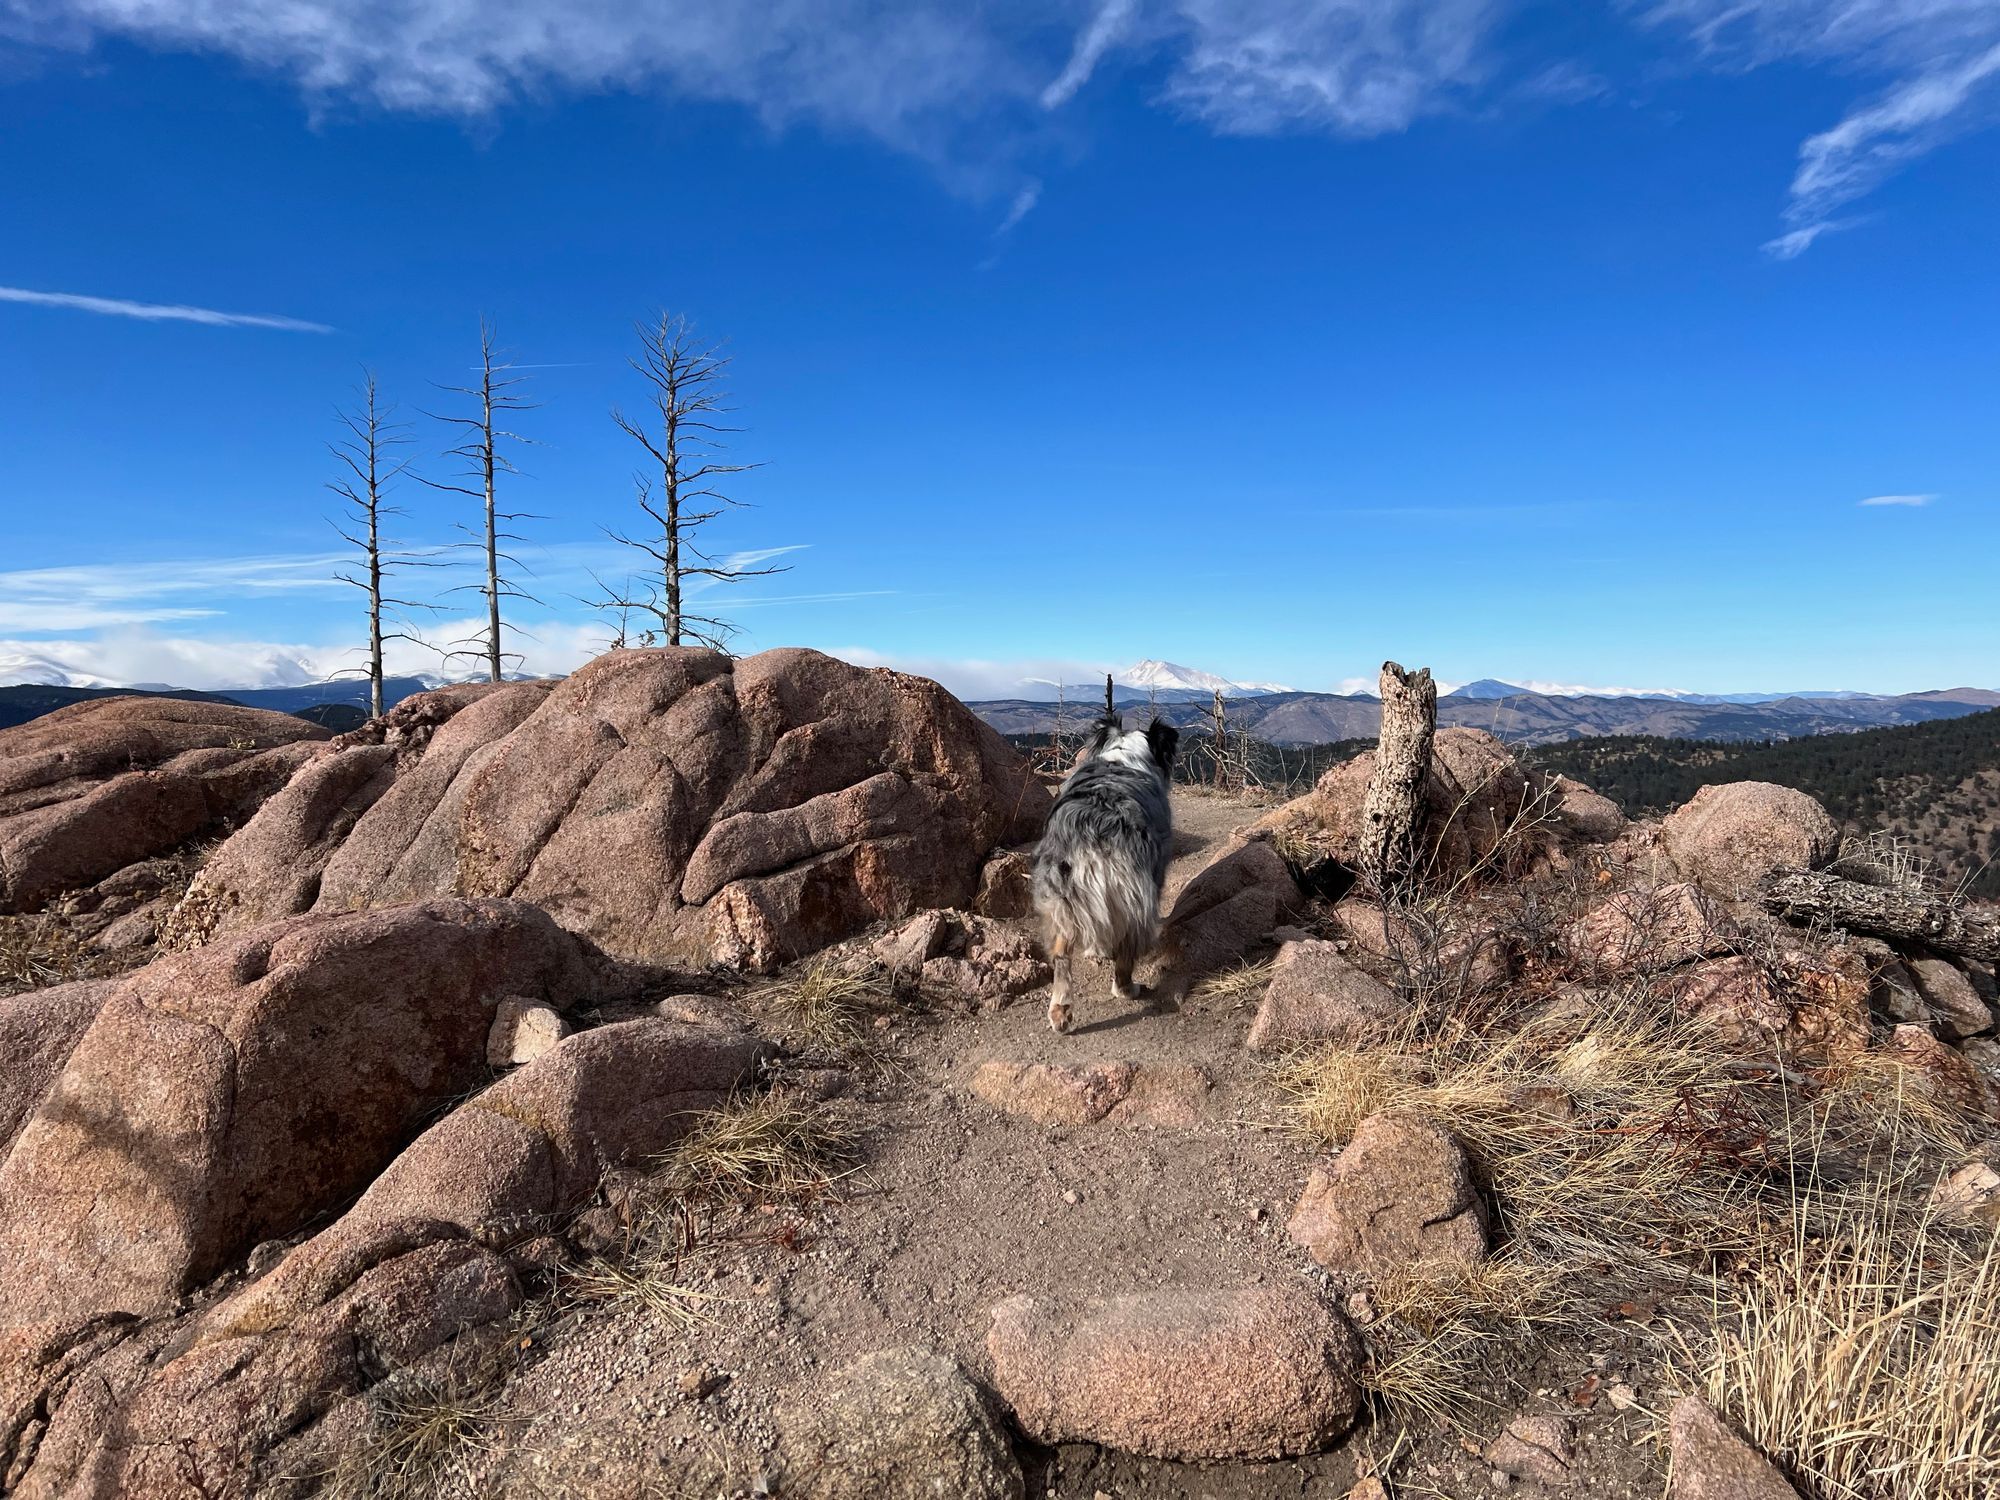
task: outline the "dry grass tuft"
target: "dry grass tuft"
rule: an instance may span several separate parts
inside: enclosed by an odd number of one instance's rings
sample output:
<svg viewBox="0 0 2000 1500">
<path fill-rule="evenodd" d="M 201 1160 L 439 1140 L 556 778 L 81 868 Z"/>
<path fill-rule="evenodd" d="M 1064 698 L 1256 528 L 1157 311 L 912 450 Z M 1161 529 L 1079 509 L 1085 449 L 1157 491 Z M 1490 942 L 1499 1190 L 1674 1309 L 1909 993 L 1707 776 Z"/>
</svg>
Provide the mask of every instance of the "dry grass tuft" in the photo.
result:
<svg viewBox="0 0 2000 1500">
<path fill-rule="evenodd" d="M 0 994 L 11 994 L 91 977 L 101 969 L 100 956 L 83 942 L 58 913 L 47 912 L 28 916 L 0 917 Z"/>
<path fill-rule="evenodd" d="M 1373 1393 L 1392 1419 L 1415 1425 L 1463 1419 L 1501 1351 L 1553 1334 L 1585 1335 L 1611 1316 L 1678 1330 L 1704 1328 L 1735 1300 L 1743 1277 L 1778 1261 L 1793 1240 L 1831 1243 L 1850 1235 L 1856 1193 L 1879 1203 L 1885 1246 L 1893 1224 L 1903 1244 L 1918 1243 L 1930 1183 L 1972 1144 L 1975 1129 L 1883 1052 L 1820 1060 L 1755 1058 L 1677 1010 L 1659 987 L 1636 980 L 1581 1011 L 1500 1007 L 1477 1013 L 1422 1013 L 1401 1038 L 1372 1049 L 1329 1048 L 1283 1065 L 1278 1078 L 1296 1127 L 1322 1142 L 1343 1143 L 1367 1115 L 1395 1109 L 1433 1120 L 1460 1140 L 1490 1192 L 1500 1251 L 1474 1274 L 1434 1275 L 1376 1289 L 1382 1317 L 1370 1330 Z M 1910 1269 L 1934 1270 L 1934 1255 Z"/>
<path fill-rule="evenodd" d="M 830 1104 L 777 1091 L 740 1097 L 704 1117 L 660 1162 L 660 1180 L 667 1193 L 691 1201 L 739 1198 L 787 1198 L 809 1196 L 823 1190 L 858 1164 L 861 1131 L 849 1113 Z"/>
<path fill-rule="evenodd" d="M 560 1296 L 572 1305 L 636 1313 L 679 1329 L 688 1329 L 708 1319 L 714 1306 L 729 1299 L 695 1286 L 688 1275 L 685 1256 L 648 1241 L 637 1241 L 620 1254 L 597 1258 L 564 1274 L 560 1284 Z"/>
<path fill-rule="evenodd" d="M 1764 1451 L 1784 1461 L 1817 1500 L 1984 1500 L 2000 1492 L 2000 1233 L 1951 1227 L 1922 1209 L 1936 1178 L 1907 1162 L 1885 1157 L 1859 1179 L 1830 1187 L 1808 1178 L 1797 1183 L 1787 1242 L 1716 1314 L 1712 1332 L 1682 1341 L 1690 1381 L 1738 1421 Z"/>
<path fill-rule="evenodd" d="M 1268 985 L 1275 969 L 1275 960 L 1267 959 L 1258 962 L 1243 961 L 1233 968 L 1205 975 L 1189 991 L 1190 999 L 1215 999 L 1229 1002 L 1234 1009 L 1247 1005 L 1251 997 L 1260 995 Z"/>
<path fill-rule="evenodd" d="M 801 1051 L 851 1057 L 868 1051 L 873 1018 L 893 1006 L 892 998 L 874 974 L 859 974 L 825 960 L 818 960 L 789 978 L 755 991 L 750 998 L 764 1005 Z"/>
<path fill-rule="evenodd" d="M 428 1500 L 466 1484 L 469 1465 L 498 1446 L 499 1438 L 494 1426 L 500 1410 L 494 1397 L 466 1391 L 450 1379 L 415 1378 L 407 1373 L 384 1383 L 369 1400 L 372 1421 L 363 1440 L 341 1452 L 329 1478 L 327 1492 L 339 1500 Z"/>
<path fill-rule="evenodd" d="M 1912 840 L 1889 831 L 1878 830 L 1858 837 L 1846 837 L 1831 868 L 1836 874 L 1867 884 L 1935 895 L 1953 895 L 1957 888 L 1949 881 L 1931 853 Z"/>
<path fill-rule="evenodd" d="M 1557 1304 L 1559 1270 L 1503 1255 L 1474 1266 L 1453 1265 L 1413 1266 L 1372 1289 L 1378 1320 L 1368 1330 L 1371 1359 L 1364 1376 L 1368 1390 L 1401 1430 L 1468 1430 L 1488 1414 L 1474 1394 L 1482 1372 L 1487 1371 L 1508 1344 L 1534 1337 L 1550 1320 L 1549 1309 Z"/>
</svg>

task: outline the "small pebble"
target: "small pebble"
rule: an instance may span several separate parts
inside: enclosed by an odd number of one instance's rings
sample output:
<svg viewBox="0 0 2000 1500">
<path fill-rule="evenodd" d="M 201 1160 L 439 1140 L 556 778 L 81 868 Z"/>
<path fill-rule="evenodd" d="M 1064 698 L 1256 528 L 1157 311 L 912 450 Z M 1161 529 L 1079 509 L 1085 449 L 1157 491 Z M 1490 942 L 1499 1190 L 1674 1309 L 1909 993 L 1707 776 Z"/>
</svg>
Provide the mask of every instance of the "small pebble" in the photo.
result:
<svg viewBox="0 0 2000 1500">
<path fill-rule="evenodd" d="M 693 1400 L 704 1399 L 728 1383 L 730 1378 L 726 1373 L 704 1366 L 697 1366 L 684 1371 L 679 1378 L 679 1388 L 684 1397 Z"/>
<path fill-rule="evenodd" d="M 1062 1196 L 1065 1203 L 1072 1206 L 1077 1205 L 1080 1201 L 1079 1195 L 1074 1189 L 1064 1191 Z"/>
</svg>

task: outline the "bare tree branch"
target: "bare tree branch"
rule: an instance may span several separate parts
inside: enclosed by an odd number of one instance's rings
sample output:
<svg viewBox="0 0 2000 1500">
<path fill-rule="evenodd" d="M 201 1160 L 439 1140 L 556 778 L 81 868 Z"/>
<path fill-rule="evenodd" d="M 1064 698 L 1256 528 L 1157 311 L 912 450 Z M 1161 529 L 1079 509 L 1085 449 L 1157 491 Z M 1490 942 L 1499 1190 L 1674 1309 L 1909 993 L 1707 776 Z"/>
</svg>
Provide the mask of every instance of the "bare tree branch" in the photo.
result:
<svg viewBox="0 0 2000 1500">
<path fill-rule="evenodd" d="M 720 564 L 697 546 L 693 537 L 702 525 L 743 504 L 711 485 L 710 480 L 747 471 L 759 465 L 727 462 L 717 457 L 723 438 L 740 430 L 714 419 L 730 411 L 721 385 L 729 362 L 715 347 L 702 345 L 685 319 L 662 312 L 652 322 L 636 325 L 641 352 L 628 363 L 643 379 L 651 417 L 637 421 L 614 407 L 611 419 L 648 455 L 659 486 L 649 471 L 635 474 L 636 505 L 658 530 L 655 536 L 641 538 L 607 530 L 609 537 L 651 560 L 651 565 L 614 591 L 598 580 L 601 597 L 591 602 L 618 615 L 617 642 L 627 641 L 629 617 L 636 612 L 657 622 L 657 630 L 643 630 L 641 640 L 676 646 L 692 642 L 720 649 L 735 630 L 727 621 L 687 611 L 685 581 L 733 582 L 788 571 L 784 566 L 755 567 Z"/>
<path fill-rule="evenodd" d="M 333 578 L 361 590 L 367 595 L 368 661 L 371 715 L 383 713 L 383 642 L 400 639 L 431 646 L 408 622 L 392 613 L 403 610 L 434 610 L 435 606 L 385 592 L 385 579 L 399 571 L 440 565 L 422 553 L 385 542 L 383 520 L 407 514 L 386 502 L 390 486 L 411 471 L 411 460 L 396 451 L 410 445 L 408 424 L 395 421 L 395 407 L 382 399 L 376 373 L 364 369 L 356 409 L 336 412 L 336 420 L 346 435 L 327 446 L 347 477 L 328 482 L 326 487 L 347 504 L 346 521 L 329 521 L 338 536 L 364 554 L 357 567 L 336 572 Z"/>
<path fill-rule="evenodd" d="M 428 417 L 464 432 L 467 440 L 446 450 L 445 456 L 466 464 L 466 485 L 426 480 L 432 488 L 478 500 L 483 505 L 483 525 L 478 531 L 460 526 L 473 540 L 467 544 L 483 553 L 483 582 L 465 587 L 485 598 L 487 621 L 484 633 L 455 643 L 453 654 L 483 657 L 490 681 L 503 681 L 505 662 L 522 658 L 503 649 L 502 599 L 541 601 L 518 587 L 502 567 L 521 568 L 521 564 L 501 547 L 501 542 L 525 539 L 502 529 L 502 522 L 541 518 L 497 508 L 497 477 L 518 476 L 519 470 L 499 446 L 501 442 L 528 443 L 532 441 L 497 421 L 502 414 L 537 409 L 518 392 L 527 377 L 506 373 L 514 367 L 499 355 L 493 324 L 482 318 L 480 326 L 479 383 L 469 386 L 440 385 L 439 389 L 477 402 L 478 416 L 426 412 Z"/>
</svg>

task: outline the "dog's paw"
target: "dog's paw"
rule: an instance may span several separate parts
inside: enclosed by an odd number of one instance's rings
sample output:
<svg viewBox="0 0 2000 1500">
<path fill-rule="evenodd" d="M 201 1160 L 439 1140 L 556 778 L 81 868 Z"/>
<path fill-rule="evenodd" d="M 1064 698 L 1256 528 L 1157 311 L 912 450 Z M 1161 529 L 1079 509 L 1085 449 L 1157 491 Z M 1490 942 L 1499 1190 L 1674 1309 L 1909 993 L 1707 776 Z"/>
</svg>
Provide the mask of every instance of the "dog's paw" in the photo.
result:
<svg viewBox="0 0 2000 1500">
<path fill-rule="evenodd" d="M 1048 1019 L 1052 1030 L 1059 1034 L 1064 1034 L 1069 1031 L 1071 1023 L 1071 1008 L 1069 1004 L 1061 1002 L 1051 1002 L 1048 1011 Z"/>
</svg>

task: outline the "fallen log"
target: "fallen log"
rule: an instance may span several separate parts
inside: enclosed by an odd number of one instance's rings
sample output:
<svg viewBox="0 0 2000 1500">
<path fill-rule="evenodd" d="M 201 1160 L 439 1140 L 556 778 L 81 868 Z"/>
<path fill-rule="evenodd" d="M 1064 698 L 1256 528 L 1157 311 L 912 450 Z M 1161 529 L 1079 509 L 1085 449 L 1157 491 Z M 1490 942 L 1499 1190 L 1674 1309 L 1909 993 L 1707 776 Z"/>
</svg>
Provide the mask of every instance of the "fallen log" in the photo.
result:
<svg viewBox="0 0 2000 1500">
<path fill-rule="evenodd" d="M 2000 911 L 1969 906 L 1948 897 L 1901 888 L 1872 886 L 1824 872 L 1785 873 L 1774 881 L 1763 898 L 1766 907 L 1787 919 L 1818 922 L 1883 938 L 1921 944 L 1933 951 L 1988 961 L 2000 960 Z"/>
</svg>

